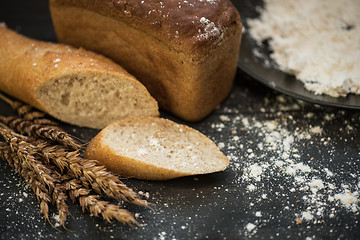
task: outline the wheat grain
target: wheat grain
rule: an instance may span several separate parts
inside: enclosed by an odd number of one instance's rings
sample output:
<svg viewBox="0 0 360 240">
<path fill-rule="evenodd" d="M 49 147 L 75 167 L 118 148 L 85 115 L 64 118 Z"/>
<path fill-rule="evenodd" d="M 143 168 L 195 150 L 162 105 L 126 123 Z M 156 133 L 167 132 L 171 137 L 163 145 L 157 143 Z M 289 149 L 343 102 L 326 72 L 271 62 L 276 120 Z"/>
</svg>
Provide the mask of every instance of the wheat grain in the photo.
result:
<svg viewBox="0 0 360 240">
<path fill-rule="evenodd" d="M 43 118 L 46 114 L 40 111 L 34 110 L 33 111 L 34 108 L 32 106 L 19 101 L 16 101 L 12 100 L 4 95 L 0 93 L 0 99 L 1 99 L 10 105 L 12 109 L 16 111 L 19 117 L 22 117 L 28 120 L 33 120 L 39 118 Z"/>
<path fill-rule="evenodd" d="M 0 150 L 0 156 L 3 160 L 8 162 L 11 166 L 15 168 L 18 172 L 25 180 L 29 185 L 33 191 L 37 198 L 39 202 L 40 210 L 44 216 L 45 219 L 51 224 L 49 217 L 49 210 L 48 205 L 51 201 L 50 194 L 47 188 L 37 179 L 37 175 L 32 171 L 26 168 L 22 167 L 23 165 L 20 161 L 16 153 L 12 152 L 10 146 L 4 143 L 1 143 Z"/>
<path fill-rule="evenodd" d="M 83 187 L 80 181 L 73 179 L 66 184 L 66 187 L 69 192 L 70 198 L 74 201 L 77 199 L 83 211 L 87 210 L 95 216 L 101 215 L 106 221 L 111 222 L 112 219 L 116 219 L 118 221 L 128 225 L 133 226 L 133 224 L 140 225 L 135 219 L 131 213 L 125 209 L 124 209 L 119 205 L 111 204 L 110 202 L 101 200 L 99 195 L 91 195 L 91 190 Z"/>
<path fill-rule="evenodd" d="M 37 124 L 42 122 L 44 123 L 48 121 L 40 119 L 32 121 L 21 118 L 15 117 L 14 116 L 8 117 L 0 116 L 0 121 L 15 131 L 19 132 L 21 134 L 53 141 L 58 143 L 72 150 L 77 150 L 82 149 L 82 145 L 78 143 L 78 142 L 75 138 L 58 127 L 57 126 L 49 125 Z"/>
<path fill-rule="evenodd" d="M 103 165 L 99 165 L 97 161 L 82 158 L 78 151 L 69 152 L 63 147 L 58 145 L 54 146 L 47 146 L 44 144 L 38 145 L 38 149 L 41 149 L 41 153 L 46 161 L 51 162 L 59 168 L 63 172 L 66 170 L 72 173 L 78 179 L 84 183 L 90 185 L 96 193 L 100 195 L 104 192 L 107 196 L 116 200 L 122 200 L 135 205 L 144 206 L 149 206 L 148 202 L 140 198 L 138 194 L 121 182 L 117 176 L 107 170 Z"/>
</svg>

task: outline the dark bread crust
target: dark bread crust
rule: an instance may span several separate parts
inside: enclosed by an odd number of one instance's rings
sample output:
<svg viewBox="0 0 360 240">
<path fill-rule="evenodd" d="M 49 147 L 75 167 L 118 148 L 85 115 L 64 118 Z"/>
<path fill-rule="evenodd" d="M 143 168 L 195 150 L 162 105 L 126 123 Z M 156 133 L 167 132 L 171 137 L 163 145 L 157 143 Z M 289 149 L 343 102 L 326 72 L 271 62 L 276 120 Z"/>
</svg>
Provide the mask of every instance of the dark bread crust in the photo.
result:
<svg viewBox="0 0 360 240">
<path fill-rule="evenodd" d="M 61 6 L 71 6 L 89 10 L 128 24 L 159 39 L 165 39 L 171 42 L 180 51 L 182 47 L 186 51 L 205 53 L 211 51 L 222 39 L 228 35 L 227 30 L 230 28 L 241 25 L 239 13 L 230 1 L 226 0 L 190 0 L 186 1 L 172 0 L 106 0 L 51 0 L 52 7 Z"/>
</svg>

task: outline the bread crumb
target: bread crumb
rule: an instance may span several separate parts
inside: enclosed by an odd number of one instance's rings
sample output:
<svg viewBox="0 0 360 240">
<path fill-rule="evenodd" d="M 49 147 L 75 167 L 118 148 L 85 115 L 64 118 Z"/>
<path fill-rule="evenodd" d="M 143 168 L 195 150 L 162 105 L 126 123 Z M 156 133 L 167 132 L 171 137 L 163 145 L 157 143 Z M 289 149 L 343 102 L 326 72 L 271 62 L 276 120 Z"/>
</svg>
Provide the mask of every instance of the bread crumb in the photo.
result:
<svg viewBox="0 0 360 240">
<path fill-rule="evenodd" d="M 220 115 L 220 117 L 219 117 L 221 121 L 225 122 L 230 121 L 230 118 L 228 116 L 224 115 Z"/>
<path fill-rule="evenodd" d="M 219 149 L 223 149 L 225 147 L 225 143 L 222 142 L 218 143 L 218 145 Z"/>
<path fill-rule="evenodd" d="M 247 188 L 249 191 L 253 191 L 256 190 L 256 186 L 252 184 L 251 184 L 247 186 Z"/>
<path fill-rule="evenodd" d="M 263 168 L 257 164 L 254 164 L 249 167 L 249 177 L 254 178 L 258 181 L 260 181 L 260 175 L 262 174 L 263 170 Z"/>
<path fill-rule="evenodd" d="M 297 218 L 296 221 L 297 226 L 298 225 L 302 223 L 303 220 L 301 218 Z"/>
</svg>

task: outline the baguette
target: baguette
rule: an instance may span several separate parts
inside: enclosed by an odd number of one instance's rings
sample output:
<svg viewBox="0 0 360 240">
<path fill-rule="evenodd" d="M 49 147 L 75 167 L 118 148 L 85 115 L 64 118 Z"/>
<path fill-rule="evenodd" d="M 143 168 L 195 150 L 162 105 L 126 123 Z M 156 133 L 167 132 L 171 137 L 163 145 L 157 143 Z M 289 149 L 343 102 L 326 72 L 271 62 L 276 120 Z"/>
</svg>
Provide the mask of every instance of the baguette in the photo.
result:
<svg viewBox="0 0 360 240">
<path fill-rule="evenodd" d="M 162 109 L 170 112 L 187 121 L 199 121 L 209 114 L 227 97 L 232 87 L 237 66 L 242 28 L 238 11 L 229 0 L 190 0 L 186 1 L 174 0 L 159 1 L 153 0 L 50 0 L 51 15 L 58 40 L 67 44 L 83 47 L 105 55 L 121 65 L 146 86 L 149 91 L 157 100 Z"/>
<path fill-rule="evenodd" d="M 65 45 L 38 41 L 19 35 L 2 24 L 0 28 L 0 90 L 29 104 L 43 111 L 56 118 L 68 123 L 80 126 L 95 128 L 102 128 L 116 120 L 137 116 L 159 116 L 157 103 L 143 85 L 121 67 L 107 58 L 83 49 L 77 49 Z"/>
<path fill-rule="evenodd" d="M 211 140 L 201 133 L 196 130 L 184 125 L 178 124 L 172 121 L 161 118 L 147 117 L 138 117 L 136 118 L 126 119 L 114 122 L 108 126 L 92 139 L 85 151 L 85 158 L 97 160 L 109 169 L 122 176 L 148 180 L 164 180 L 192 175 L 204 174 L 221 171 L 227 168 L 229 161 L 226 157 Z"/>
</svg>

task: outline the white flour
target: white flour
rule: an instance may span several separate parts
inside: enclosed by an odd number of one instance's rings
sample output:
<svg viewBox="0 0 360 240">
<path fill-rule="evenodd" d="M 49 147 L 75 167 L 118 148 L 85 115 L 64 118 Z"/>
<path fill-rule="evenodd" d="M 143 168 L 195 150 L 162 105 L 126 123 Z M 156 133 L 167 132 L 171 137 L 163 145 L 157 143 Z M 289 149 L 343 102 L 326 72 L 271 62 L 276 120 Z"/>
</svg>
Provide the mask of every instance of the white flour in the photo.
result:
<svg viewBox="0 0 360 240">
<path fill-rule="evenodd" d="M 326 94 L 334 97 L 345 96 L 349 93 L 360 94 L 360 1 L 356 0 L 319 0 L 315 1 L 311 0 L 294 0 L 290 1 L 276 0 L 265 0 L 265 7 L 261 12 L 260 18 L 248 21 L 250 34 L 260 45 L 263 40 L 269 39 L 269 44 L 273 52 L 271 56 L 281 68 L 283 70 L 295 75 L 297 79 L 301 80 L 307 89 L 318 94 Z"/>
<path fill-rule="evenodd" d="M 276 121 L 259 121 L 255 118 L 251 119 L 247 119 L 243 121 L 250 124 L 244 127 L 249 131 L 256 135 L 265 137 L 263 141 L 257 144 L 262 148 L 251 151 L 245 158 L 255 154 L 252 158 L 257 159 L 246 164 L 239 182 L 248 182 L 247 190 L 252 192 L 259 191 L 259 193 L 264 190 L 264 186 L 261 180 L 278 179 L 287 179 L 282 188 L 289 187 L 289 190 L 281 194 L 287 195 L 293 193 L 301 194 L 302 196 L 300 201 L 307 206 L 307 210 L 299 213 L 293 218 L 300 218 L 306 221 L 312 221 L 319 224 L 326 216 L 334 212 L 326 213 L 325 209 L 333 203 L 340 207 L 345 208 L 359 215 L 359 186 L 360 178 L 354 174 L 358 182 L 352 185 L 348 184 L 337 185 L 335 179 L 334 173 L 328 169 L 320 166 L 314 167 L 310 166 L 311 161 L 315 161 L 315 159 L 302 156 L 296 148 L 298 146 L 303 144 L 310 143 L 313 137 L 322 133 L 320 126 L 309 127 L 308 132 L 302 132 L 307 129 L 291 131 L 287 130 L 288 119 Z M 238 167 L 235 163 L 233 167 L 235 171 L 239 171 Z M 323 144 L 327 144 L 324 139 Z M 258 199 L 262 199 L 261 195 Z"/>
<path fill-rule="evenodd" d="M 349 159 L 340 164 L 332 163 L 336 158 L 338 140 L 348 142 L 357 140 L 353 139 L 344 139 L 346 135 L 351 133 L 358 127 L 357 123 L 359 119 L 349 119 L 344 122 L 344 127 L 339 130 L 339 138 L 333 139 L 328 131 L 334 121 L 343 118 L 341 111 L 337 112 L 338 116 L 333 113 L 319 115 L 321 119 L 313 111 L 301 117 L 291 115 L 307 104 L 299 100 L 294 103 L 291 98 L 279 95 L 275 107 L 262 111 L 265 116 L 269 116 L 269 120 L 259 120 L 265 117 L 248 117 L 244 114 L 234 112 L 233 109 L 228 109 L 229 114 L 220 115 L 219 119 L 222 123 L 212 124 L 213 129 L 220 132 L 224 129 L 233 129 L 228 140 L 221 140 L 229 144 L 222 146 L 224 152 L 231 148 L 231 152 L 228 156 L 231 162 L 230 169 L 237 175 L 234 184 L 240 187 L 239 191 L 245 191 L 245 199 L 249 199 L 247 213 L 255 216 L 254 220 L 245 224 L 245 236 L 249 237 L 254 236 L 259 232 L 262 226 L 281 218 L 281 215 L 292 216 L 288 223 L 289 227 L 300 225 L 322 224 L 330 219 L 336 219 L 345 212 L 356 216 L 360 216 L 360 172 L 358 167 L 352 166 L 353 162 Z M 275 198 L 281 199 L 281 207 L 271 210 L 272 206 L 268 206 Z M 262 212 L 265 205 L 271 214 Z M 324 146 L 328 151 L 323 153 L 320 150 Z M 286 109 L 290 112 L 280 112 L 279 109 Z M 302 128 L 298 121 L 305 121 Z M 309 124 L 317 121 L 317 125 Z M 245 136 L 251 136 L 249 141 Z M 318 155 L 314 149 L 319 149 Z M 309 155 L 308 148 L 313 155 Z M 329 170 L 330 166 L 337 166 Z M 347 171 L 342 169 L 347 166 Z M 269 102 L 265 97 L 265 102 Z"/>
</svg>

